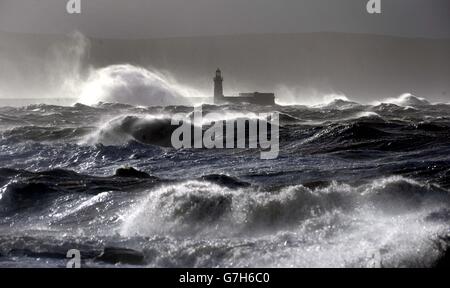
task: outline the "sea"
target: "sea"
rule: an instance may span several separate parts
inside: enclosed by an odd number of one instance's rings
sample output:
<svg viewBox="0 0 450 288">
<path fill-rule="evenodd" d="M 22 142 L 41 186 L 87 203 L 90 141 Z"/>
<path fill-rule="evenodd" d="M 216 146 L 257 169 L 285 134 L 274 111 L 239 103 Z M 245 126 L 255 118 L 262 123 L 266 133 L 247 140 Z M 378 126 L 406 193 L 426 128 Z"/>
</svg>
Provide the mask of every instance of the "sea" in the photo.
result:
<svg viewBox="0 0 450 288">
<path fill-rule="evenodd" d="M 260 113 L 279 112 L 279 154 L 276 159 L 262 160 L 259 149 L 175 149 L 168 145 L 172 132 L 170 120 L 177 114 L 193 115 L 193 106 L 143 106 L 102 102 L 90 105 L 60 102 L 50 104 L 4 102 L 0 108 L 0 267 L 67 267 L 67 252 L 74 249 L 81 254 L 81 267 L 433 267 L 446 252 L 445 239 L 449 239 L 450 205 L 450 104 L 434 103 L 412 95 L 404 95 L 388 103 L 364 104 L 342 99 L 316 105 L 202 105 L 203 113 L 216 113 L 219 122 L 243 119 L 254 121 Z"/>
</svg>

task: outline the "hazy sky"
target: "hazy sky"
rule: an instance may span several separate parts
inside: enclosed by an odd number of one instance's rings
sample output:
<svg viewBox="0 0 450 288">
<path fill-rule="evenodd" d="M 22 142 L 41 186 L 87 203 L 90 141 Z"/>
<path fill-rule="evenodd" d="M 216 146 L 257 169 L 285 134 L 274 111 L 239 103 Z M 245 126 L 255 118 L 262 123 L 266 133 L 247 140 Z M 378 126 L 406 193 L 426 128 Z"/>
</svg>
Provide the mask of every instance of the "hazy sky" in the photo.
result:
<svg viewBox="0 0 450 288">
<path fill-rule="evenodd" d="M 82 8 L 82 15 L 68 15 L 65 11 L 67 0 L 0 0 L 0 30 L 18 32 L 47 33 L 55 34 L 66 33 L 78 30 L 89 36 L 111 38 L 141 38 L 260 33 L 286 33 L 326 31 L 386 34 L 391 35 L 417 37 L 450 38 L 450 0 L 381 0 L 383 13 L 379 15 L 369 15 L 365 8 L 368 0 L 125 0 L 81 0 Z"/>
</svg>

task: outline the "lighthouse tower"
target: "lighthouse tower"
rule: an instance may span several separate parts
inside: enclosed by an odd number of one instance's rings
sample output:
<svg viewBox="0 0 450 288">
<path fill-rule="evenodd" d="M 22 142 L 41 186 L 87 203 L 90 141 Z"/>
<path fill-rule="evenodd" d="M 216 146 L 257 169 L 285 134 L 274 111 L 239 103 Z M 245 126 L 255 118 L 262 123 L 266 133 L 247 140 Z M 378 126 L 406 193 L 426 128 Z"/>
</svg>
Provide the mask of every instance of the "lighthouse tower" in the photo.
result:
<svg viewBox="0 0 450 288">
<path fill-rule="evenodd" d="M 224 102 L 223 87 L 223 78 L 221 74 L 221 70 L 217 68 L 216 73 L 214 79 L 214 103 L 217 104 Z"/>
</svg>

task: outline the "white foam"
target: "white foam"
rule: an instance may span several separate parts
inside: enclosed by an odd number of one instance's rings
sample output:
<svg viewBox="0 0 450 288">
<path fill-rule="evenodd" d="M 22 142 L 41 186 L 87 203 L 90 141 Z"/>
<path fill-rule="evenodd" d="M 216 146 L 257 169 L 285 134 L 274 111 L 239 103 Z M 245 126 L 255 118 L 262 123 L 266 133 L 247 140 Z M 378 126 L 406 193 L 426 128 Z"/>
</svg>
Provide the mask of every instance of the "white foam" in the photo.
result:
<svg viewBox="0 0 450 288">
<path fill-rule="evenodd" d="M 394 104 L 398 106 L 406 107 L 411 106 L 413 107 L 418 106 L 424 106 L 432 104 L 427 100 L 424 98 L 419 97 L 415 96 L 410 93 L 405 93 L 396 98 L 389 98 L 379 102 L 374 103 L 377 105 L 384 103 L 389 104 Z"/>
<path fill-rule="evenodd" d="M 180 84 L 166 75 L 148 69 L 127 64 L 121 65 L 114 65 L 91 71 L 89 78 L 82 86 L 79 102 L 84 104 L 91 105 L 101 102 L 121 103 L 133 105 L 154 106 L 183 105 L 191 105 L 198 104 L 196 98 L 204 96 L 200 92 L 194 89 Z"/>
<path fill-rule="evenodd" d="M 273 193 L 255 191 L 251 189 L 233 190 L 206 182 L 192 181 L 167 186 L 151 191 L 125 214 L 120 231 L 121 236 L 148 235 L 174 235 L 177 240 L 161 257 L 166 257 L 165 253 L 177 253 L 177 247 L 189 246 L 193 255 L 199 255 L 197 261 L 203 261 L 205 256 L 201 254 L 206 245 L 228 247 L 223 259 L 212 259 L 208 261 L 219 261 L 224 266 L 247 267 L 373 267 L 430 266 L 438 255 L 433 242 L 437 236 L 445 232 L 447 224 L 424 220 L 429 213 L 446 205 L 438 201 L 423 201 L 423 205 L 406 208 L 401 207 L 396 211 L 382 209 L 382 203 L 375 198 L 381 195 L 386 200 L 397 204 L 412 197 L 434 198 L 435 192 L 431 186 L 402 177 L 394 176 L 377 180 L 360 186 L 333 183 L 327 187 L 311 190 L 300 185 L 288 187 Z M 217 202 L 226 206 L 222 213 L 217 213 Z M 217 221 L 209 222 L 209 214 L 215 216 Z M 176 237 L 182 231 L 183 238 Z"/>
</svg>

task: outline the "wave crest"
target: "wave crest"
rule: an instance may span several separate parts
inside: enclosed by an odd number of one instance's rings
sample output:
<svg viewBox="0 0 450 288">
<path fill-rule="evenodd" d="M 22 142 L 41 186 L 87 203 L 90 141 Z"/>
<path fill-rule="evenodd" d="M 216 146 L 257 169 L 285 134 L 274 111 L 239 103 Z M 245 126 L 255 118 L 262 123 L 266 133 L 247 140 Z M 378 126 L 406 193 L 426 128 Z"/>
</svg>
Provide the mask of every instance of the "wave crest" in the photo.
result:
<svg viewBox="0 0 450 288">
<path fill-rule="evenodd" d="M 96 144 L 111 145 L 122 145 L 134 140 L 142 143 L 166 147 L 171 147 L 171 135 L 178 126 L 171 125 L 171 118 L 163 116 L 150 116 L 146 117 L 138 116 L 129 116 L 121 116 L 111 120 L 105 125 L 95 132 L 86 137 L 86 138 L 83 142 L 91 145 Z"/>
<path fill-rule="evenodd" d="M 168 233 L 198 235 L 205 233 L 247 233 L 251 231 L 263 231 L 269 229 L 289 229 L 295 227 L 305 221 L 336 212 L 351 213 L 356 209 L 373 209 L 375 213 L 395 214 L 414 213 L 424 209 L 440 207 L 444 203 L 450 203 L 450 198 L 447 192 L 436 186 L 427 185 L 406 178 L 394 176 L 375 180 L 369 183 L 358 186 L 333 182 L 329 186 L 313 189 L 300 185 L 286 187 L 277 192 L 256 191 L 252 188 L 232 189 L 221 186 L 205 181 L 190 181 L 164 186 L 156 190 L 150 191 L 143 201 L 132 209 L 132 213 L 126 217 L 121 230 L 122 235 L 151 235 L 161 233 Z"/>
<path fill-rule="evenodd" d="M 382 101 L 382 103 L 391 104 L 396 104 L 394 105 L 405 107 L 412 106 L 414 107 L 432 105 L 429 101 L 424 98 L 418 97 L 413 95 L 409 93 L 405 93 L 396 98 L 389 98 L 385 100 Z"/>
<path fill-rule="evenodd" d="M 100 102 L 104 102 L 121 103 L 133 105 L 156 106 L 181 105 L 191 105 L 195 104 L 195 97 L 201 96 L 199 92 L 179 84 L 162 74 L 140 67 L 127 64 L 121 65 L 114 65 L 93 71 L 87 81 L 84 83 L 79 101 L 84 104 L 91 105 Z"/>
</svg>

